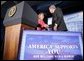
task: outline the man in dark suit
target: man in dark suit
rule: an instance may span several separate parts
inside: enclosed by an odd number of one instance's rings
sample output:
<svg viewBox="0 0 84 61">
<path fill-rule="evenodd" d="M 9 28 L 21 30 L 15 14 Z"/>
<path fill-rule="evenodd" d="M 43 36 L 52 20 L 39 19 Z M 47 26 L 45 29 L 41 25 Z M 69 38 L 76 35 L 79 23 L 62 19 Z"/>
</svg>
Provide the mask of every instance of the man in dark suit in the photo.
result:
<svg viewBox="0 0 84 61">
<path fill-rule="evenodd" d="M 67 28 L 63 18 L 63 14 L 62 11 L 58 6 L 56 9 L 55 5 L 51 5 L 49 8 L 49 10 L 52 15 L 52 30 L 57 31 L 67 31 Z"/>
</svg>

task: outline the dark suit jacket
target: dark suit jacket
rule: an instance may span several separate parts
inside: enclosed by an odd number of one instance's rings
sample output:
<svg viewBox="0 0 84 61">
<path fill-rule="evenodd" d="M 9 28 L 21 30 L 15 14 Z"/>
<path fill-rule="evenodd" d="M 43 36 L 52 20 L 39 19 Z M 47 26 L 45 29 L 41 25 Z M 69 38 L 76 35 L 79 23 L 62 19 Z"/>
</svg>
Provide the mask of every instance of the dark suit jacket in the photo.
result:
<svg viewBox="0 0 84 61">
<path fill-rule="evenodd" d="M 55 22 L 58 26 L 57 27 L 57 31 L 67 31 L 67 28 L 63 18 L 63 14 L 61 9 L 57 7 L 55 11 L 52 15 L 53 19 L 52 20 L 52 31 L 55 24 Z"/>
</svg>

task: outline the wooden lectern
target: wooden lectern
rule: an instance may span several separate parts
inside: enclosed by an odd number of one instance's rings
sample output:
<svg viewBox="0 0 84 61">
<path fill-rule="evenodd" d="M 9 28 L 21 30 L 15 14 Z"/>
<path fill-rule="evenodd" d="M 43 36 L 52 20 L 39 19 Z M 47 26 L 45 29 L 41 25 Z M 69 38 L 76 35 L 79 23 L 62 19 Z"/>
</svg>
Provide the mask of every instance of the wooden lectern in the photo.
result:
<svg viewBox="0 0 84 61">
<path fill-rule="evenodd" d="M 37 15 L 35 11 L 27 4 L 29 3 L 27 3 L 23 1 L 23 2 L 20 3 L 8 9 L 3 23 L 4 23 L 5 29 L 5 38 L 4 49 L 3 60 L 17 60 L 18 54 L 20 47 L 21 38 L 22 32 L 24 29 L 33 30 L 34 30 L 37 25 Z"/>
</svg>

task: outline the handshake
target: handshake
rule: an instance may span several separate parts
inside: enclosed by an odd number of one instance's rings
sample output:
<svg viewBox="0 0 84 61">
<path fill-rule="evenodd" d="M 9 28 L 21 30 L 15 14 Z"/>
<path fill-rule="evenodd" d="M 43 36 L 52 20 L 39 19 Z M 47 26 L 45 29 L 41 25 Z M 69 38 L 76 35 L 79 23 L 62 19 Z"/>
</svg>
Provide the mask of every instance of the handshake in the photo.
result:
<svg viewBox="0 0 84 61">
<path fill-rule="evenodd" d="M 46 28 L 50 27 L 46 24 L 42 26 L 46 27 L 44 28 Z"/>
<path fill-rule="evenodd" d="M 57 31 L 57 24 L 55 24 L 54 27 L 52 27 L 51 26 L 52 30 Z M 49 25 L 45 24 L 44 26 L 48 31 L 50 27 L 49 27 Z"/>
<path fill-rule="evenodd" d="M 39 24 L 37 28 L 37 30 L 52 30 L 56 31 L 57 29 L 57 25 L 56 23 L 54 27 L 53 27 L 46 24 L 42 25 Z"/>
<path fill-rule="evenodd" d="M 46 24 L 42 25 L 38 24 L 37 29 L 38 30 L 46 30 L 50 27 Z"/>
</svg>

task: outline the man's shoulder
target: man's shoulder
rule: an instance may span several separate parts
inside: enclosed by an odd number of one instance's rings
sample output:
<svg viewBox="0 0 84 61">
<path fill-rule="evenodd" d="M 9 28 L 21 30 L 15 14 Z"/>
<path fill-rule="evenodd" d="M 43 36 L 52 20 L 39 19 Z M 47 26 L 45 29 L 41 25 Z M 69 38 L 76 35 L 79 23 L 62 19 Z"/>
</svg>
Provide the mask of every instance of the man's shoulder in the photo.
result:
<svg viewBox="0 0 84 61">
<path fill-rule="evenodd" d="M 62 9 L 58 7 L 56 9 L 59 11 Z"/>
</svg>

